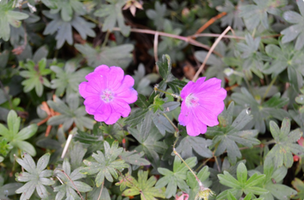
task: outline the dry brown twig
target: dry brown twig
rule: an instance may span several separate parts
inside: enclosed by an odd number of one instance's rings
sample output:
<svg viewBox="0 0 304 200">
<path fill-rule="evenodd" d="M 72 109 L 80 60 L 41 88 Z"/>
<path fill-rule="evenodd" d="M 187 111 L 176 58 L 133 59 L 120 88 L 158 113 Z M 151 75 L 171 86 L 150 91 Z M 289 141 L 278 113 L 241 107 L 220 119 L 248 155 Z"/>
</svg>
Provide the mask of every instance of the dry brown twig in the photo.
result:
<svg viewBox="0 0 304 200">
<path fill-rule="evenodd" d="M 230 26 L 228 26 L 223 32 L 216 40 L 211 47 L 206 56 L 203 63 L 202 64 L 192 80 L 194 82 L 196 81 L 200 73 L 201 73 L 205 66 L 208 59 L 215 48 L 220 41 L 223 37 L 225 35 L 226 35 L 229 30 L 232 30 Z"/>
</svg>

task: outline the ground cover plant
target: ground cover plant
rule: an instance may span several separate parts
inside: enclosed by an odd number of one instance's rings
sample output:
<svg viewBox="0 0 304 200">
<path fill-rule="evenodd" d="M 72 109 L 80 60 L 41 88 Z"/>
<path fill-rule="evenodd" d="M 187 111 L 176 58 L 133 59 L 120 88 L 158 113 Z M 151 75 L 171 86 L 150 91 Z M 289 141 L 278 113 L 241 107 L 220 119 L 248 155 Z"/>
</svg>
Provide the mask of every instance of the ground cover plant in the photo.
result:
<svg viewBox="0 0 304 200">
<path fill-rule="evenodd" d="M 89 200 L 104 199 L 125 200 L 129 199 L 222 200 L 273 200 L 304 199 L 304 185 L 303 181 L 304 161 L 303 133 L 304 129 L 304 50 L 304 2 L 300 0 L 241 0 L 158 1 L 122 0 L 0 0 L 0 199 L 31 199 L 74 199 Z"/>
</svg>

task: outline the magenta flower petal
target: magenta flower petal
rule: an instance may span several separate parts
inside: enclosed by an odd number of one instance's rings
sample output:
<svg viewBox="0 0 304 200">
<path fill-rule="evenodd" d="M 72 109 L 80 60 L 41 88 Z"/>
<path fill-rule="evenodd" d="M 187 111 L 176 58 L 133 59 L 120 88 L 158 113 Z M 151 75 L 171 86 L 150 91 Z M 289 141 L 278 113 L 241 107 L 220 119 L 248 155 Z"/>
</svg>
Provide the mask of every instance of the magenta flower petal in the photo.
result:
<svg viewBox="0 0 304 200">
<path fill-rule="evenodd" d="M 181 112 L 178 119 L 180 124 L 186 127 L 188 135 L 192 136 L 196 136 L 200 134 L 204 134 L 207 130 L 207 126 L 214 126 L 218 125 L 218 116 L 224 109 L 224 102 L 223 102 L 227 95 L 226 89 L 221 88 L 221 80 L 216 78 L 212 78 L 206 81 L 204 76 L 195 82 L 190 81 L 181 91 L 181 97 L 183 100 L 181 107 Z"/>
<path fill-rule="evenodd" d="M 121 116 L 126 117 L 130 114 L 131 110 L 129 104 L 134 103 L 137 99 L 137 93 L 133 87 L 134 83 L 134 79 L 130 76 L 126 75 L 125 77 L 123 70 L 119 67 L 113 66 L 109 68 L 107 65 L 102 65 L 97 67 L 94 71 L 86 76 L 87 82 L 82 82 L 79 86 L 79 92 L 82 97 L 85 98 L 84 105 L 88 114 L 94 115 L 94 119 L 97 121 L 103 121 L 107 124 L 114 124 Z"/>
</svg>

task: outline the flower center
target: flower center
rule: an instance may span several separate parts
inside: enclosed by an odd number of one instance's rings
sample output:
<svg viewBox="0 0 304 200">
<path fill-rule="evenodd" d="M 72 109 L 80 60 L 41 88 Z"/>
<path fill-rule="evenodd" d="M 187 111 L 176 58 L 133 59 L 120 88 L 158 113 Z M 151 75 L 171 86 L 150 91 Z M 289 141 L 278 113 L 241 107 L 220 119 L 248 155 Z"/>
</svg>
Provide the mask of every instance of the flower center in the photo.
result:
<svg viewBox="0 0 304 200">
<path fill-rule="evenodd" d="M 186 97 L 186 98 L 185 102 L 187 107 L 195 107 L 200 104 L 197 102 L 200 100 L 191 93 Z"/>
<path fill-rule="evenodd" d="M 111 102 L 114 98 L 114 96 L 111 90 L 107 89 L 106 89 L 101 93 L 100 97 L 102 101 L 103 100 L 106 104 L 107 103 Z"/>
</svg>

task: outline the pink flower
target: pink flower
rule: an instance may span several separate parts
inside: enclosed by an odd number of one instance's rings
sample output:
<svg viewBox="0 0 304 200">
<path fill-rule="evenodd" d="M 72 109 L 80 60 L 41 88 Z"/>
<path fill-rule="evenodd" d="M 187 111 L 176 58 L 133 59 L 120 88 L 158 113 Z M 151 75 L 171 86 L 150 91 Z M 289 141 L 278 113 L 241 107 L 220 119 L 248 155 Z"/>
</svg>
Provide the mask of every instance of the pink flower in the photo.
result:
<svg viewBox="0 0 304 200">
<path fill-rule="evenodd" d="M 223 101 L 226 97 L 227 93 L 225 89 L 221 87 L 221 80 L 216 78 L 211 78 L 205 82 L 206 77 L 201 77 L 195 82 L 190 81 L 181 91 L 181 97 L 183 100 L 181 107 L 181 112 L 178 119 L 180 124 L 186 127 L 188 135 L 192 136 L 196 136 L 200 134 L 204 134 L 207 130 L 207 126 L 214 126 L 219 124 L 217 117 L 223 110 L 225 105 Z"/>
<path fill-rule="evenodd" d="M 86 76 L 87 82 L 82 82 L 79 86 L 79 91 L 81 96 L 85 99 L 84 103 L 87 113 L 94 115 L 94 119 L 97 121 L 103 121 L 107 124 L 113 124 L 121 117 L 127 117 L 130 113 L 131 109 L 129 104 L 134 103 L 137 99 L 137 93 L 133 87 L 134 83 L 134 79 L 128 75 L 124 76 L 124 71 L 119 67 L 113 66 L 109 68 L 107 65 L 102 65 L 95 68 L 94 72 L 90 73 Z"/>
<path fill-rule="evenodd" d="M 180 196 L 176 195 L 175 200 L 188 200 L 189 196 L 188 194 L 184 193 Z"/>
</svg>

